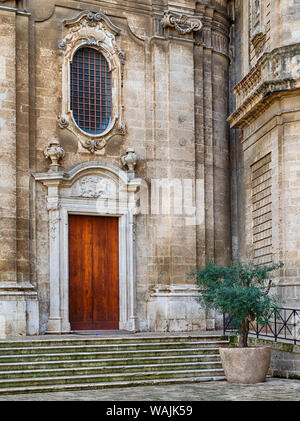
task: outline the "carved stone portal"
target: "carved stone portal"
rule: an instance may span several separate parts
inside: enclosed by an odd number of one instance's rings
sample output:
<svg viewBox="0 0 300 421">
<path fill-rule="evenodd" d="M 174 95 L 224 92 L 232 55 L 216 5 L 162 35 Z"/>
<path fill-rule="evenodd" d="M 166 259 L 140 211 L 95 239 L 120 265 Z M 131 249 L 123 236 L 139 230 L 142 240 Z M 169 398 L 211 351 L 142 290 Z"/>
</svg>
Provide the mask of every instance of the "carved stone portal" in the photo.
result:
<svg viewBox="0 0 300 421">
<path fill-rule="evenodd" d="M 34 174 L 35 180 L 44 184 L 47 188 L 47 208 L 49 212 L 49 244 L 50 256 L 49 260 L 50 284 L 50 314 L 47 329 L 47 333 L 58 334 L 70 332 L 68 294 L 69 272 L 68 247 L 68 218 L 69 214 L 114 216 L 119 218 L 119 232 L 120 306 L 119 311 L 120 315 L 119 328 L 132 331 L 137 329 L 136 302 L 135 267 L 135 253 L 134 232 L 135 216 L 139 207 L 141 187 L 143 183 L 141 179 L 129 179 L 127 173 L 112 165 L 95 161 L 80 164 L 71 170 L 63 172 Z"/>
</svg>

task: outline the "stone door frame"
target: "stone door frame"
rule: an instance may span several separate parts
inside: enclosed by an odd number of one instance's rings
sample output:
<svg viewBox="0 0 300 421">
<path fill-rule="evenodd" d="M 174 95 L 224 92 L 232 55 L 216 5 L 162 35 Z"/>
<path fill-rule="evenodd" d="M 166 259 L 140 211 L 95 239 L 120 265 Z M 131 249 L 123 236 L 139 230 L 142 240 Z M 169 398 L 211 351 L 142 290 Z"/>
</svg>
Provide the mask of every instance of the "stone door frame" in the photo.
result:
<svg viewBox="0 0 300 421">
<path fill-rule="evenodd" d="M 139 213 L 138 202 L 138 192 L 142 183 L 142 179 L 128 177 L 127 173 L 112 165 L 96 161 L 81 164 L 66 172 L 61 171 L 33 174 L 35 180 L 44 184 L 48 188 L 47 201 L 47 207 L 49 214 L 49 251 L 50 257 L 49 262 L 50 284 L 50 313 L 46 333 L 53 334 L 63 334 L 72 332 L 69 321 L 69 265 L 68 224 L 69 214 L 101 216 L 113 216 L 119 218 L 119 301 L 120 305 L 119 312 L 120 317 L 119 328 L 130 331 L 137 331 L 136 302 L 136 271 L 135 230 L 135 215 Z M 92 181 L 96 178 L 109 182 L 111 186 L 116 185 L 115 189 L 104 197 L 97 195 L 97 191 L 92 192 L 95 185 L 91 182 L 90 189 L 78 193 L 78 187 L 83 179 Z"/>
</svg>

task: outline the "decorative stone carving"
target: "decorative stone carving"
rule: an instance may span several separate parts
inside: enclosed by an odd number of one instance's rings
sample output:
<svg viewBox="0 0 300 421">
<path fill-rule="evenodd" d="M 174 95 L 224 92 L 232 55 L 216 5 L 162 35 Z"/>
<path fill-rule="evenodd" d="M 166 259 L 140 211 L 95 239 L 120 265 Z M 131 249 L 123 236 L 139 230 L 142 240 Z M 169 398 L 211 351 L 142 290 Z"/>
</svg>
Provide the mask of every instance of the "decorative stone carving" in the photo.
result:
<svg viewBox="0 0 300 421">
<path fill-rule="evenodd" d="M 62 97 L 62 106 L 61 115 L 58 121 L 58 126 L 62 129 L 66 129 L 73 133 L 78 139 L 79 143 L 79 152 L 83 152 L 86 150 L 93 154 L 104 149 L 108 141 L 115 135 L 125 135 L 126 131 L 119 129 L 123 127 L 122 89 L 123 69 L 126 58 L 125 52 L 120 49 L 115 38 L 121 34 L 121 30 L 113 24 L 109 18 L 102 13 L 96 13 L 88 11 L 84 11 L 73 19 L 65 20 L 63 23 L 66 33 L 64 37 L 58 44 L 59 54 L 62 58 L 62 84 L 63 88 Z M 104 132 L 96 134 L 90 134 L 79 128 L 74 119 L 70 104 L 70 100 L 69 71 L 73 56 L 77 49 L 84 46 L 89 46 L 99 51 L 106 59 L 111 73 L 112 83 L 112 111 L 110 123 Z"/>
<path fill-rule="evenodd" d="M 124 65 L 125 65 L 126 59 L 126 54 L 125 52 L 120 50 L 119 52 L 118 50 L 118 54 L 121 64 Z"/>
<path fill-rule="evenodd" d="M 65 51 L 67 47 L 65 42 L 63 41 L 59 41 L 58 43 L 58 47 L 60 50 L 64 50 Z"/>
<path fill-rule="evenodd" d="M 87 45 L 92 45 L 100 47 L 101 45 L 101 41 L 96 39 L 95 37 L 86 37 L 88 38 L 84 38 L 86 39 Z"/>
<path fill-rule="evenodd" d="M 59 116 L 58 119 L 58 121 L 59 119 L 58 124 L 61 129 L 67 128 L 69 125 L 69 121 L 63 116 Z"/>
<path fill-rule="evenodd" d="M 134 149 L 132 148 L 128 148 L 125 155 L 121 157 L 121 161 L 123 165 L 124 166 L 128 168 L 128 172 L 132 174 L 136 173 L 135 172 L 135 167 L 139 159 L 139 158 L 136 154 Z"/>
<path fill-rule="evenodd" d="M 201 20 L 198 18 L 190 17 L 186 15 L 181 14 L 174 12 L 172 12 L 168 11 L 164 13 L 164 17 L 162 21 L 163 27 L 164 28 L 165 28 L 169 27 L 174 28 L 182 35 L 184 35 L 190 33 L 194 31 L 199 31 L 201 30 L 203 26 Z"/>
<path fill-rule="evenodd" d="M 300 55 L 293 55 L 290 60 L 289 67 L 290 73 L 293 78 L 298 78 L 300 74 Z"/>
<path fill-rule="evenodd" d="M 252 37 L 261 31 L 261 0 L 250 0 L 251 18 L 251 27 Z"/>
<path fill-rule="evenodd" d="M 69 214 L 99 215 L 117 217 L 119 221 L 119 259 L 121 270 L 119 275 L 120 293 L 119 301 L 120 329 L 133 331 L 137 330 L 136 307 L 136 289 L 134 225 L 134 218 L 133 214 L 138 206 L 139 196 L 142 190 L 143 183 L 141 179 L 130 180 L 127 173 L 119 168 L 112 165 L 98 160 L 81 163 L 69 170 L 58 172 L 54 174 L 45 173 L 33 174 L 34 179 L 44 184 L 47 188 L 47 199 L 49 214 L 49 236 L 50 308 L 47 329 L 48 333 L 58 334 L 70 332 L 68 292 L 69 288 L 68 269 L 69 265 L 67 249 L 69 240 L 68 229 Z"/>
<path fill-rule="evenodd" d="M 281 63 L 278 57 L 274 57 L 270 62 L 271 66 L 271 70 L 272 78 L 276 78 L 280 76 L 281 70 Z"/>
<path fill-rule="evenodd" d="M 123 122 L 122 121 L 120 125 L 117 129 L 117 133 L 120 135 L 125 135 L 127 131 L 126 124 Z"/>
<path fill-rule="evenodd" d="M 233 91 L 236 96 L 236 111 L 227 119 L 230 123 L 231 127 L 243 127 L 244 124 L 247 124 L 257 117 L 257 113 L 264 109 L 266 101 L 271 102 L 274 95 L 278 95 L 287 90 L 295 87 L 299 84 L 300 76 L 300 48 L 297 44 L 278 48 L 270 53 L 264 53 L 259 59 L 255 67 L 234 87 Z"/>
<path fill-rule="evenodd" d="M 263 30 L 262 19 L 262 5 L 261 0 L 250 0 L 250 39 L 255 49 L 257 54 L 259 54 L 262 52 L 265 42 L 266 35 Z"/>
<path fill-rule="evenodd" d="M 63 148 L 61 147 L 60 142 L 56 139 L 52 139 L 48 144 L 44 151 L 44 154 L 46 158 L 51 160 L 50 169 L 50 171 L 58 171 L 58 170 L 60 166 L 59 161 L 65 156 L 65 152 Z"/>
<path fill-rule="evenodd" d="M 104 141 L 89 139 L 87 139 L 84 147 L 90 151 L 91 153 L 95 153 L 97 149 L 98 150 L 102 149 L 104 146 L 105 148 L 106 142 Z"/>
<path fill-rule="evenodd" d="M 58 227 L 59 229 L 59 224 L 60 218 L 56 218 L 54 219 L 50 219 L 49 224 L 49 229 L 51 238 L 54 239 L 56 238 Z"/>
<path fill-rule="evenodd" d="M 80 185 L 79 189 L 81 197 L 90 198 L 109 198 L 113 196 L 116 189 L 114 183 L 110 180 L 97 176 L 89 176 L 83 177 L 80 181 Z"/>
</svg>

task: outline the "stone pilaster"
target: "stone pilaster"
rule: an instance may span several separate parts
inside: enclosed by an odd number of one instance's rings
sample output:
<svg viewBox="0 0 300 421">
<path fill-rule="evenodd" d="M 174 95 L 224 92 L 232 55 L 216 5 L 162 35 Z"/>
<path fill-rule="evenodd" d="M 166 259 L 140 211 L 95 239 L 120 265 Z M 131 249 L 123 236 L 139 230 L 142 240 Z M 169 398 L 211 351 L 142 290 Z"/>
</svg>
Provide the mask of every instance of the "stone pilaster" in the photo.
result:
<svg viewBox="0 0 300 421">
<path fill-rule="evenodd" d="M 49 182 L 48 187 L 48 202 L 47 207 L 49 214 L 49 235 L 50 267 L 50 294 L 51 298 L 50 303 L 50 311 L 46 333 L 61 333 L 61 324 L 60 301 L 60 233 L 59 226 L 60 216 L 59 189 L 60 181 L 55 179 Z"/>
<path fill-rule="evenodd" d="M 0 228 L 1 232 L 0 267 L 0 282 L 17 283 L 16 254 L 16 46 L 16 15 L 14 11 L 0 10 L 0 16 L 1 64 L 0 79 L 1 77 L 0 94 L 1 107 L 0 112 L 0 169 L 1 173 L 0 184 L 0 195 L 1 209 Z"/>
<path fill-rule="evenodd" d="M 29 261 L 28 190 L 29 180 L 28 163 L 24 162 L 28 156 L 28 149 L 24 154 L 20 153 L 19 143 L 21 132 L 26 138 L 26 122 L 28 111 L 28 103 L 26 99 L 26 90 L 28 86 L 24 80 L 23 89 L 19 90 L 21 82 L 19 70 L 20 48 L 15 48 L 19 41 L 19 30 L 23 23 L 24 35 L 22 42 L 26 43 L 27 14 L 19 13 L 17 9 L 2 7 L 0 11 L 1 68 L 0 75 L 0 199 L 1 206 L 0 211 L 0 315 L 5 335 L 30 335 L 38 333 L 38 305 L 36 293 L 30 283 L 29 268 Z M 23 72 L 26 80 L 26 59 L 25 59 Z M 20 166 L 24 172 L 22 174 L 17 170 Z M 22 156 L 17 166 L 17 158 Z M 26 45 L 23 52 L 26 58 Z M 17 109 L 21 110 L 17 115 Z"/>
</svg>

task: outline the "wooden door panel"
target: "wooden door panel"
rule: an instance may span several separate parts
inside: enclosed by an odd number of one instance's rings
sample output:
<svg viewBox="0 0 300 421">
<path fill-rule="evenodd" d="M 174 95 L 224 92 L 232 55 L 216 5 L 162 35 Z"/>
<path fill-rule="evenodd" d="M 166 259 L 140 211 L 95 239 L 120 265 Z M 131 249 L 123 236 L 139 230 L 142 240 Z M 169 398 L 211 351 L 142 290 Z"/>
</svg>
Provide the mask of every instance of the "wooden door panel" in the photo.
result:
<svg viewBox="0 0 300 421">
<path fill-rule="evenodd" d="M 118 329 L 119 327 L 119 272 L 118 249 L 118 218 L 87 216 L 70 215 L 69 220 L 69 310 L 71 327 L 73 330 Z"/>
<path fill-rule="evenodd" d="M 86 328 L 81 324 L 92 323 L 92 291 L 91 287 L 92 271 L 91 251 L 92 247 L 92 220 L 88 217 L 80 217 L 71 215 L 69 219 L 69 259 L 70 263 L 69 268 L 69 296 L 70 320 L 74 329 Z"/>
<path fill-rule="evenodd" d="M 103 322 L 103 328 L 112 329 L 118 329 L 119 319 L 119 285 L 118 244 L 118 218 L 103 217 L 96 220 L 93 226 L 94 234 L 94 264 L 93 268 L 94 296 L 93 319 L 98 326 Z"/>
</svg>

